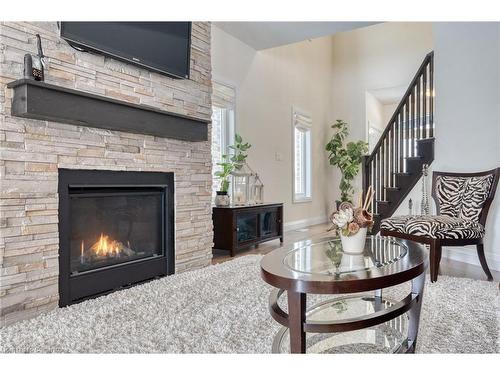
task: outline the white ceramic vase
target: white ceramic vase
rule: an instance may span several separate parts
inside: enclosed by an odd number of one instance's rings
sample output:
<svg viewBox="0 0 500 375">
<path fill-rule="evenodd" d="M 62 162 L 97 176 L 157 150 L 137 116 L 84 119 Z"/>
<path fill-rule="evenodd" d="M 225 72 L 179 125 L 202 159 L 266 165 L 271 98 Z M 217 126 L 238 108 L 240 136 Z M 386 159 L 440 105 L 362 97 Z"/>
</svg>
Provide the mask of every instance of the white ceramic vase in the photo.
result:
<svg viewBox="0 0 500 375">
<path fill-rule="evenodd" d="M 365 244 L 367 233 L 367 228 L 360 228 L 356 234 L 349 236 L 340 235 L 342 244 L 343 252 L 349 254 L 362 254 L 364 251 Z"/>
</svg>

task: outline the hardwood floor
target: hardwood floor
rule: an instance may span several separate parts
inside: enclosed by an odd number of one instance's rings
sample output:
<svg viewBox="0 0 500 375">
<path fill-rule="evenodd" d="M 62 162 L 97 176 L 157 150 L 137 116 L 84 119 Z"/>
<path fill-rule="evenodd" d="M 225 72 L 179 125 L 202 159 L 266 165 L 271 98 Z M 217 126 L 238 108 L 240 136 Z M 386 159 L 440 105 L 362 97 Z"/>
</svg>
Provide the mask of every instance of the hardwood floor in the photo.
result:
<svg viewBox="0 0 500 375">
<path fill-rule="evenodd" d="M 481 267 L 453 260 L 446 258 L 442 258 L 439 271 L 439 275 L 448 275 L 458 277 L 464 277 L 479 280 L 488 280 Z M 327 231 L 329 224 L 320 224 L 303 229 L 290 231 L 286 232 L 284 238 L 284 242 L 282 246 L 289 247 L 295 242 L 310 238 L 319 239 L 330 235 Z M 274 240 L 259 245 L 259 248 L 253 247 L 239 252 L 235 257 L 245 256 L 251 254 L 266 254 L 275 249 L 280 247 L 280 240 Z M 213 251 L 214 256 L 212 260 L 212 264 L 220 263 L 234 259 L 229 256 L 228 251 L 217 250 Z M 496 281 L 500 280 L 500 271 L 491 270 L 493 276 Z"/>
</svg>

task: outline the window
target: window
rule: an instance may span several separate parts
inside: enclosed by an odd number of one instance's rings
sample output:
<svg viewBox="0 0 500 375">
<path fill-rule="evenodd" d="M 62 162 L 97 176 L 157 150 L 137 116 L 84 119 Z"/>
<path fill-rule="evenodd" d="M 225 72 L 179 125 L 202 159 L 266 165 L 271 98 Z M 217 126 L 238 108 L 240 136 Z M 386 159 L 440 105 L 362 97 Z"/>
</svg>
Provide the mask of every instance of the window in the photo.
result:
<svg viewBox="0 0 500 375">
<path fill-rule="evenodd" d="M 293 202 L 299 202 L 310 201 L 312 197 L 311 192 L 311 128 L 312 122 L 310 116 L 304 113 L 294 109 L 292 114 L 293 134 Z"/>
<path fill-rule="evenodd" d="M 215 176 L 215 172 L 222 168 L 216 164 L 222 162 L 222 156 L 228 153 L 229 149 L 228 146 L 234 144 L 235 124 L 235 88 L 217 82 L 213 82 L 212 111 L 212 143 L 211 148 L 213 169 L 212 167 L 213 181 L 212 189 L 214 197 L 219 187 L 220 183 L 219 178 Z"/>
</svg>

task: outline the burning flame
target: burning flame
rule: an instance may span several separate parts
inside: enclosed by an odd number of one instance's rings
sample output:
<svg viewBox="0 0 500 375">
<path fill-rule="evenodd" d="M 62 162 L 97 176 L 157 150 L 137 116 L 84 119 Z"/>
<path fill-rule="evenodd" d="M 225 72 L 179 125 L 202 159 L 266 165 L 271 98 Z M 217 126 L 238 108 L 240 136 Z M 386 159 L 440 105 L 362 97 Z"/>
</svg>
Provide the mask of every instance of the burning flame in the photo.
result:
<svg viewBox="0 0 500 375">
<path fill-rule="evenodd" d="M 108 235 L 101 234 L 99 239 L 90 249 L 95 255 L 102 256 L 113 256 L 118 255 L 123 251 L 124 247 L 122 243 L 112 239 L 110 239 Z"/>
</svg>

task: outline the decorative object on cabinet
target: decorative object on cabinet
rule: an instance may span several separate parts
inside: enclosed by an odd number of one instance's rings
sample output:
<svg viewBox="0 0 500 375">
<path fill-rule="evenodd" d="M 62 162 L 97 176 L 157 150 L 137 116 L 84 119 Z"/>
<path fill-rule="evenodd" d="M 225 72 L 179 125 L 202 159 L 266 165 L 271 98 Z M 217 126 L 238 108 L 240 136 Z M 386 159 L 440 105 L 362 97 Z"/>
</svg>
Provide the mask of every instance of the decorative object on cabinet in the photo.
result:
<svg viewBox="0 0 500 375">
<path fill-rule="evenodd" d="M 252 175 L 252 171 L 245 162 L 239 169 L 235 169 L 231 174 L 232 178 L 232 204 L 238 206 L 243 206 L 249 203 L 254 203 L 250 201 L 250 178 Z"/>
<path fill-rule="evenodd" d="M 257 204 L 262 204 L 264 201 L 264 186 L 258 174 L 255 173 L 253 177 L 253 183 L 251 186 L 251 195 L 256 205 Z"/>
<path fill-rule="evenodd" d="M 239 134 L 235 134 L 234 145 L 228 146 L 232 153 L 231 155 L 227 154 L 222 155 L 222 162 L 217 164 L 223 169 L 215 172 L 215 176 L 221 179 L 220 183 L 221 183 L 219 192 L 227 192 L 232 179 L 232 191 L 233 205 L 235 202 L 239 205 L 243 205 L 247 202 L 249 194 L 249 185 L 248 176 L 252 175 L 249 171 L 245 161 L 247 157 L 246 151 L 252 146 L 248 143 L 243 143 L 242 137 Z M 236 190 L 234 185 L 238 185 Z"/>
<path fill-rule="evenodd" d="M 230 198 L 227 192 L 228 191 L 217 191 L 216 194 L 215 201 L 215 205 L 218 207 L 222 207 L 229 206 L 230 204 Z"/>
<path fill-rule="evenodd" d="M 214 207 L 213 212 L 214 238 L 214 248 L 229 251 L 231 256 L 235 256 L 235 252 L 263 242 L 279 238 L 281 243 L 283 242 L 283 203 L 267 203 L 262 205 L 244 206 Z"/>
</svg>

